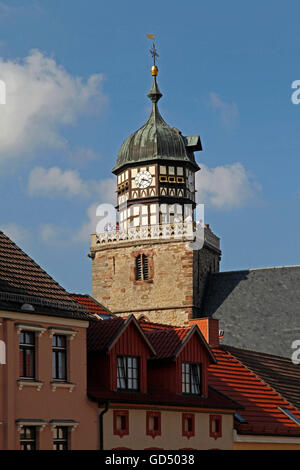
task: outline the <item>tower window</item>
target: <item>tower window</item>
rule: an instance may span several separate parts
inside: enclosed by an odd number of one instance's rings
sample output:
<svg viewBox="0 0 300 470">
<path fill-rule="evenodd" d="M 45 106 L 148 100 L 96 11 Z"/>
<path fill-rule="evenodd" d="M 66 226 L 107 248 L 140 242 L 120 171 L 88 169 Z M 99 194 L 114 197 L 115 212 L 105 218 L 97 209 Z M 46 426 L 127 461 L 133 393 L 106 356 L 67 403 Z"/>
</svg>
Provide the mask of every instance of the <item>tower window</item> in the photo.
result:
<svg viewBox="0 0 300 470">
<path fill-rule="evenodd" d="M 139 254 L 136 258 L 135 273 L 136 277 L 135 275 L 136 280 L 148 280 L 149 278 L 149 274 L 148 257 L 144 254 Z"/>
</svg>

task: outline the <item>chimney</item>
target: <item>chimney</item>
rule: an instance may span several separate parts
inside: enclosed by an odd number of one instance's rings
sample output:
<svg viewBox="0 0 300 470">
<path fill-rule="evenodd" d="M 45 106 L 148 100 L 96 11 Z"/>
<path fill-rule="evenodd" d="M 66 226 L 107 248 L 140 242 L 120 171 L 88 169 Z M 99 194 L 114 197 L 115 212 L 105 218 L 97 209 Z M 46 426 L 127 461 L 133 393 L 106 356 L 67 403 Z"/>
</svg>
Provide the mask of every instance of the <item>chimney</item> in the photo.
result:
<svg viewBox="0 0 300 470">
<path fill-rule="evenodd" d="M 209 345 L 209 346 L 214 347 L 219 347 L 220 343 L 219 342 L 219 321 L 220 320 L 211 318 L 205 317 L 207 318 L 199 318 L 191 320 L 190 319 L 190 324 L 191 326 L 195 324 L 198 326 L 202 334 Z"/>
</svg>

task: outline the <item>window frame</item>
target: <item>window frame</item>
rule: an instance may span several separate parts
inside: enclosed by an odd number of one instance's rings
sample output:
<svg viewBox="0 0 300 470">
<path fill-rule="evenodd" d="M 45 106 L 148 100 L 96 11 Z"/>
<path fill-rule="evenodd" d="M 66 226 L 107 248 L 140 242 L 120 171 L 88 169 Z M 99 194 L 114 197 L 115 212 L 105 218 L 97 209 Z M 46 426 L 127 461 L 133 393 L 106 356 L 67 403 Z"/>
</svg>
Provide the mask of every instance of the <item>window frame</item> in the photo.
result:
<svg viewBox="0 0 300 470">
<path fill-rule="evenodd" d="M 64 334 L 58 333 L 54 333 L 52 336 L 52 380 L 58 382 L 68 382 L 68 336 Z M 59 377 L 59 356 L 63 355 L 64 372 L 64 377 Z M 64 338 L 65 346 L 60 346 L 54 345 L 55 338 Z"/>
<path fill-rule="evenodd" d="M 19 335 L 19 356 L 20 360 L 19 375 L 19 379 L 32 380 L 36 380 L 37 369 L 36 352 L 37 343 L 36 339 L 36 335 L 35 331 L 25 330 L 20 330 Z M 30 352 L 29 357 L 30 365 L 29 363 L 29 368 L 33 370 L 32 376 L 27 373 L 28 364 L 27 363 L 27 354 L 28 350 Z M 33 343 L 26 343 L 26 336 L 30 335 L 33 339 Z M 24 335 L 24 342 L 21 342 L 22 335 Z"/>
<path fill-rule="evenodd" d="M 116 372 L 117 378 L 117 391 L 136 392 L 140 391 L 140 356 L 122 355 L 117 355 L 117 368 Z M 128 359 L 136 360 L 136 367 L 128 367 Z M 130 380 L 137 382 L 137 388 L 131 387 L 130 389 L 128 382 Z M 135 378 L 133 372 L 129 378 L 128 370 L 137 370 L 136 376 Z M 124 379 L 125 383 L 125 387 L 119 386 Z M 119 359 L 123 359 L 123 365 L 119 364 Z M 118 373 L 123 369 L 122 373 Z M 125 362 L 125 368 L 124 365 L 124 360 Z"/>
<path fill-rule="evenodd" d="M 113 433 L 114 435 L 118 435 L 122 438 L 124 435 L 128 435 L 129 433 L 129 411 L 127 410 L 113 410 Z M 125 419 L 125 426 L 121 428 L 118 428 L 118 418 Z"/>
<path fill-rule="evenodd" d="M 135 261 L 135 280 L 138 281 L 148 281 L 149 279 L 149 257 L 144 253 L 140 253 L 136 256 Z"/>
<path fill-rule="evenodd" d="M 181 366 L 181 374 L 182 394 L 187 395 L 202 396 L 202 364 L 193 362 L 186 361 L 182 361 Z M 197 377 L 200 381 L 197 383 L 196 377 L 193 373 L 196 369 L 198 373 Z M 193 387 L 198 387 L 199 391 L 194 392 L 192 391 Z M 189 368 L 188 372 L 184 371 L 187 365 Z M 189 377 L 189 381 L 183 380 Z M 187 387 L 190 389 L 187 391 Z"/>
<path fill-rule="evenodd" d="M 146 435 L 148 435 L 154 438 L 161 435 L 161 412 L 159 411 L 147 411 L 146 414 Z M 150 429 L 150 424 L 151 418 L 157 418 L 157 425 L 158 423 L 157 429 Z"/>
<path fill-rule="evenodd" d="M 195 436 L 195 414 L 191 413 L 182 413 L 182 436 L 184 436 L 188 438 Z M 186 429 L 186 420 L 191 420 L 191 430 Z"/>
<path fill-rule="evenodd" d="M 37 450 L 37 427 L 35 426 L 25 425 L 27 426 L 22 426 L 22 428 L 20 430 L 20 436 L 19 440 L 20 446 L 20 450 L 24 450 L 25 451 L 30 450 L 28 451 Z M 24 437 L 22 439 L 22 436 L 23 432 L 26 436 L 26 430 L 28 430 L 29 428 L 30 432 L 33 432 L 33 437 L 28 438 Z M 30 443 L 33 443 L 33 448 L 29 449 L 25 448 L 22 449 L 22 445 L 30 445 Z"/>
<path fill-rule="evenodd" d="M 53 450 L 59 451 L 64 450 L 70 450 L 70 433 L 69 426 L 57 425 L 53 428 Z M 58 433 L 61 430 L 63 430 L 63 435 L 64 433 L 66 434 L 62 438 L 56 437 L 55 438 L 54 433 Z M 59 445 L 57 446 L 63 445 L 63 449 L 54 449 L 55 445 Z"/>
<path fill-rule="evenodd" d="M 218 438 L 222 437 L 222 415 L 210 415 L 209 426 L 209 435 L 216 440 Z M 219 423 L 219 427 L 218 431 L 213 430 L 214 422 L 218 422 Z"/>
</svg>

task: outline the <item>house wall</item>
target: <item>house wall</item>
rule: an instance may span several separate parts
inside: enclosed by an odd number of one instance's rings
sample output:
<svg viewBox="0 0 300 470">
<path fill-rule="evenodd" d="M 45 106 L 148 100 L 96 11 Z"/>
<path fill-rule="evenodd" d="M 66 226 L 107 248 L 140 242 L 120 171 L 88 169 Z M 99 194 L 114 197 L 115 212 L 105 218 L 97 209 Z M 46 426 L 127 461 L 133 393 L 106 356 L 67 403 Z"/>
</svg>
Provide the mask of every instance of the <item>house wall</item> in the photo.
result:
<svg viewBox="0 0 300 470">
<path fill-rule="evenodd" d="M 7 360 L 5 365 L 0 365 L 0 408 L 0 449 L 8 449 L 13 450 L 19 448 L 19 433 L 17 429 L 16 419 L 40 419 L 46 421 L 46 427 L 38 432 L 38 449 L 52 450 L 52 432 L 49 420 L 74 420 L 79 422 L 78 426 L 70 435 L 71 449 L 97 449 L 98 443 L 98 417 L 96 405 L 87 399 L 86 390 L 86 330 L 88 323 L 59 317 L 50 317 L 28 314 L 1 312 L 0 317 L 0 338 L 6 342 L 7 350 Z M 19 336 L 16 323 L 37 324 L 46 329 L 40 336 L 36 335 L 36 380 L 42 383 L 40 391 L 37 386 L 27 385 L 21 386 L 18 381 L 20 368 L 19 357 Z M 68 339 L 68 381 L 75 385 L 73 391 L 66 387 L 53 389 L 52 384 L 52 341 L 48 327 L 65 328 L 70 328 L 76 332 L 74 339 Z"/>
<path fill-rule="evenodd" d="M 233 450 L 300 450 L 300 443 L 276 443 L 278 442 L 270 443 L 272 442 L 266 443 L 257 442 L 245 443 L 239 443 L 235 442 L 233 446 Z"/>
<path fill-rule="evenodd" d="M 148 384 L 156 384 L 157 388 L 160 388 L 171 392 L 176 393 L 176 364 L 175 360 L 161 361 L 162 360 L 157 361 L 148 361 Z"/>
<path fill-rule="evenodd" d="M 111 408 L 104 416 L 104 450 L 123 448 L 127 448 L 133 450 L 138 450 L 155 448 L 171 450 L 190 449 L 208 450 L 209 449 L 232 449 L 233 423 L 233 418 L 232 414 L 222 414 L 222 437 L 215 439 L 209 436 L 209 418 L 210 414 L 221 414 L 215 411 L 209 412 L 210 411 L 200 412 L 186 408 L 173 410 L 165 410 L 161 407 L 156 410 L 161 411 L 161 436 L 146 436 L 146 408 L 140 409 L 129 409 L 129 434 L 122 437 L 113 434 L 113 411 Z M 195 413 L 195 437 L 188 438 L 182 435 L 182 413 Z"/>
</svg>

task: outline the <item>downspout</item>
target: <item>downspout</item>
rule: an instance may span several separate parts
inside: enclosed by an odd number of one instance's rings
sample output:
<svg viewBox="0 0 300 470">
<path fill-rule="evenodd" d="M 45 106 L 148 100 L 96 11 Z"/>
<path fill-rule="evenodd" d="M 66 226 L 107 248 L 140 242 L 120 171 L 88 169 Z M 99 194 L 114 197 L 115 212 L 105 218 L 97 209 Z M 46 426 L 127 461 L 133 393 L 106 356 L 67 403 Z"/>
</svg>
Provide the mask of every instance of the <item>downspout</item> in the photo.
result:
<svg viewBox="0 0 300 470">
<path fill-rule="evenodd" d="M 110 402 L 109 401 L 105 401 L 104 403 L 105 405 L 104 409 L 99 413 L 99 450 L 103 450 L 103 440 L 104 436 L 103 427 L 103 417 L 104 415 L 109 409 Z M 100 405 L 100 403 L 97 404 Z"/>
</svg>

